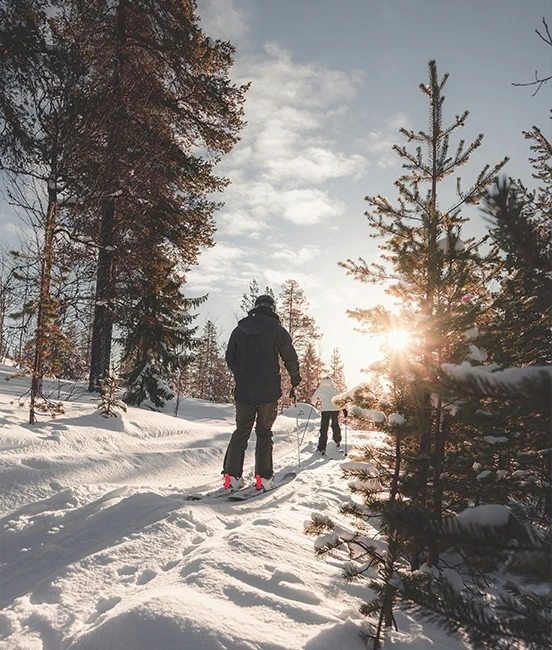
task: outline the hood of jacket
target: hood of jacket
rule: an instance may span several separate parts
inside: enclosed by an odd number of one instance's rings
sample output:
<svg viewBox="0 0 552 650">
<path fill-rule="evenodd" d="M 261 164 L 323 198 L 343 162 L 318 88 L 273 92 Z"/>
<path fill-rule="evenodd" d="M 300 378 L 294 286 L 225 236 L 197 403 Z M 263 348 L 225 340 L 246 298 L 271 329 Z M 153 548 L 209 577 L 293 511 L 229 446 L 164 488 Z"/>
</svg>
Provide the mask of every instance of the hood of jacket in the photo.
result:
<svg viewBox="0 0 552 650">
<path fill-rule="evenodd" d="M 249 336 L 256 336 L 261 335 L 276 327 L 280 324 L 280 320 L 277 314 L 267 307 L 259 306 L 249 311 L 248 316 L 239 321 L 237 327 L 245 334 Z"/>
</svg>

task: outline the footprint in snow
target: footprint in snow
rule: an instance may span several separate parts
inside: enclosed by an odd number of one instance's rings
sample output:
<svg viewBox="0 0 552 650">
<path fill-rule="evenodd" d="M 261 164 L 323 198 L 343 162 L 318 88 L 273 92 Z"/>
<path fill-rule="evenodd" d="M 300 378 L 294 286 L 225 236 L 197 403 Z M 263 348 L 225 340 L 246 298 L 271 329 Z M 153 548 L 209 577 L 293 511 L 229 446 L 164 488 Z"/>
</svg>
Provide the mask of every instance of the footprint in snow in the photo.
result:
<svg viewBox="0 0 552 650">
<path fill-rule="evenodd" d="M 253 525 L 262 526 L 272 526 L 274 521 L 268 518 L 260 518 L 253 521 Z"/>
<path fill-rule="evenodd" d="M 135 574 L 137 572 L 138 568 L 134 566 L 130 565 L 125 565 L 117 569 L 118 574 L 121 576 L 127 576 Z"/>
<path fill-rule="evenodd" d="M 241 526 L 243 522 L 238 518 L 233 518 L 235 519 L 230 519 L 224 522 L 224 524 L 225 528 L 230 530 L 233 529 L 237 528 Z"/>
<path fill-rule="evenodd" d="M 205 541 L 205 537 L 198 535 L 191 540 L 191 544 L 182 550 L 182 555 L 185 556 L 189 554 L 197 548 L 201 543 Z"/>
<path fill-rule="evenodd" d="M 169 562 L 162 567 L 162 571 L 166 572 L 169 571 L 175 567 L 179 564 L 180 560 L 174 560 Z"/>
<path fill-rule="evenodd" d="M 90 615 L 86 622 L 88 624 L 92 624 L 96 622 L 103 614 L 110 610 L 114 607 L 120 602 L 121 602 L 121 598 L 117 596 L 106 598 L 102 597 L 96 604 L 96 611 Z"/>
<path fill-rule="evenodd" d="M 145 569 L 142 573 L 138 578 L 136 582 L 138 585 L 142 585 L 146 584 L 151 581 L 151 580 L 157 576 L 156 572 L 150 569 Z"/>
</svg>

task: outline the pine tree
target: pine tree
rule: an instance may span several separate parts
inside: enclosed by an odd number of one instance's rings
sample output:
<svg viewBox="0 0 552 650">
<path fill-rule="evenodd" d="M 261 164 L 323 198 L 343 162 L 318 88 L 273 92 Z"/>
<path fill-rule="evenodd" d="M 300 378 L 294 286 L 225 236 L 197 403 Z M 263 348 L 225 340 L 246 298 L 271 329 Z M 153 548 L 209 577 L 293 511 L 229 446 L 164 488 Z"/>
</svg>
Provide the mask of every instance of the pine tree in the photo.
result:
<svg viewBox="0 0 552 650">
<path fill-rule="evenodd" d="M 117 284 L 122 267 L 128 271 L 146 255 L 158 252 L 163 242 L 171 246 L 174 259 L 186 270 L 195 262 L 201 247 L 212 245 L 213 214 L 219 205 L 207 196 L 223 189 L 228 181 L 213 174 L 215 163 L 236 144 L 243 121 L 242 104 L 246 88 L 233 86 L 228 77 L 234 51 L 230 43 L 210 40 L 200 29 L 193 0 L 154 2 L 119 0 L 115 2 L 81 3 L 81 20 L 94 28 L 94 36 L 87 50 L 90 64 L 89 80 L 95 107 L 91 128 L 97 137 L 92 166 L 86 172 L 96 182 L 88 188 L 92 203 L 100 216 L 97 241 L 99 248 L 90 380 L 90 390 L 109 366 L 113 325 L 118 321 Z M 129 249 L 138 252 L 134 259 L 128 259 Z"/>
<path fill-rule="evenodd" d="M 329 375 L 339 390 L 342 392 L 346 391 L 347 385 L 346 380 L 344 372 L 344 365 L 341 360 L 339 350 L 337 347 L 333 349 L 331 358 L 330 359 L 330 364 Z"/>
<path fill-rule="evenodd" d="M 15 336 L 14 330 L 10 326 L 10 320 L 18 302 L 17 289 L 16 287 L 17 283 L 14 265 L 14 261 L 8 250 L 4 249 L 0 249 L 0 361 L 9 357 L 14 360 L 15 356 L 14 342 Z"/>
<path fill-rule="evenodd" d="M 296 280 L 290 279 L 283 283 L 281 292 L 279 298 L 279 305 L 278 312 L 283 325 L 288 331 L 290 335 L 294 346 L 299 354 L 304 352 L 309 343 L 319 339 L 321 336 L 313 318 L 308 316 L 307 312 L 309 305 L 303 290 Z"/>
<path fill-rule="evenodd" d="M 216 397 L 217 393 L 217 384 L 220 379 L 220 360 L 221 356 L 219 342 L 219 333 L 217 328 L 213 321 L 207 320 L 204 326 L 202 334 L 198 342 L 198 346 L 192 366 L 192 394 L 195 398 L 212 401 L 217 401 Z"/>
<path fill-rule="evenodd" d="M 242 299 L 240 307 L 242 311 L 246 314 L 252 309 L 254 308 L 256 299 L 261 293 L 259 285 L 256 279 L 254 277 L 251 282 L 247 293 L 242 294 Z M 273 290 L 267 285 L 263 293 L 265 295 L 269 295 L 273 298 L 275 298 Z"/>
<path fill-rule="evenodd" d="M 246 314 L 254 307 L 256 299 L 260 294 L 259 287 L 257 280 L 254 277 L 249 286 L 248 293 L 242 294 L 242 300 L 240 306 L 242 311 Z"/>
<path fill-rule="evenodd" d="M 310 403 L 312 396 L 320 384 L 322 378 L 325 373 L 325 369 L 324 364 L 317 352 L 314 343 L 308 343 L 304 353 L 300 359 L 300 365 L 302 381 L 296 391 L 296 398 L 301 402 Z"/>
<path fill-rule="evenodd" d="M 234 378 L 226 363 L 225 357 L 221 354 L 215 361 L 213 365 L 212 392 L 212 398 L 215 403 L 230 403 L 233 401 L 234 385 Z"/>
<path fill-rule="evenodd" d="M 281 292 L 279 296 L 278 313 L 283 325 L 288 331 L 299 358 L 303 357 L 309 345 L 322 337 L 313 318 L 307 315 L 309 304 L 303 290 L 296 280 L 290 279 L 283 283 Z M 291 386 L 289 376 L 282 366 L 282 392 L 283 396 L 282 407 L 288 403 L 287 399 Z"/>
<path fill-rule="evenodd" d="M 385 196 L 365 197 L 371 209 L 366 215 L 375 237 L 382 238 L 382 263 L 368 264 L 363 260 L 340 263 L 355 278 L 365 282 L 384 282 L 401 309 L 399 316 L 382 307 L 349 312 L 375 335 L 401 329 L 410 332 L 410 343 L 403 352 L 389 352 L 384 369 L 391 391 L 383 407 L 388 416 L 383 427 L 390 435 L 390 449 L 373 452 L 367 449 L 359 460 L 365 462 L 370 471 L 357 468 L 345 472 L 368 483 L 358 489 L 363 498 L 364 507 L 347 506 L 343 511 L 364 521 L 367 512 L 380 516 L 386 537 L 387 555 L 381 566 L 380 580 L 373 585 L 378 597 L 364 609 L 378 620 L 373 640 L 377 648 L 381 643 L 382 627 L 390 627 L 393 619 L 394 589 L 388 582 L 400 567 L 417 569 L 425 549 L 428 567 L 437 567 L 442 550 L 436 537 L 404 533 L 389 516 L 396 504 L 405 500 L 436 521 L 460 506 L 459 501 L 466 496 L 457 493 L 456 466 L 449 459 L 465 440 L 463 431 L 453 417 L 454 407 L 434 387 L 434 377 L 443 362 L 461 362 L 471 348 L 465 334 L 474 326 L 488 299 L 487 284 L 496 272 L 496 259 L 493 253 L 483 257 L 478 251 L 480 242 L 462 240 L 463 208 L 478 202 L 486 188 L 493 182 L 506 159 L 493 167 L 486 166 L 469 189 L 463 192 L 460 178 L 456 179 L 457 199 L 449 209 L 442 208 L 440 198 L 445 180 L 464 164 L 481 144 L 483 136 L 479 135 L 468 147 L 462 139 L 453 154 L 448 153 L 451 136 L 466 123 L 468 111 L 458 116 L 450 127 L 443 127 L 443 91 L 449 75 L 439 78 L 435 61 L 429 61 L 429 83 L 419 86 L 429 101 L 429 127 L 428 132 L 401 130 L 407 141 L 417 143 L 415 152 L 397 144 L 394 149 L 403 161 L 405 172 L 396 183 L 400 198 L 395 205 Z"/>
<path fill-rule="evenodd" d="M 482 143 L 481 133 L 468 147 L 462 139 L 453 155 L 449 153 L 450 137 L 466 123 L 468 111 L 456 117 L 451 126 L 443 127 L 444 88 L 449 75 L 439 78 L 435 61 L 429 61 L 429 83 L 419 86 L 430 104 L 428 132 L 401 130 L 407 141 L 417 143 L 415 153 L 410 152 L 406 146 L 393 146 L 407 171 L 395 182 L 400 196 L 396 205 L 381 195 L 365 198 L 373 210 L 366 213 L 375 237 L 384 237 L 382 264 L 356 263 L 350 260 L 341 264 L 356 278 L 366 282 L 387 282 L 389 292 L 403 309 L 399 318 L 381 307 L 350 312 L 377 335 L 400 327 L 411 332 L 411 346 L 404 354 L 404 371 L 408 376 L 412 394 L 412 424 L 416 423 L 417 435 L 416 448 L 403 458 L 404 468 L 412 478 L 403 486 L 404 496 L 414 499 L 415 503 L 440 517 L 443 511 L 447 472 L 445 466 L 446 448 L 455 438 L 455 427 L 447 406 L 438 395 L 432 396 L 431 380 L 441 363 L 464 359 L 469 348 L 464 333 L 473 327 L 487 297 L 487 285 L 496 269 L 492 256 L 485 257 L 478 253 L 479 243 L 472 240 L 462 241 L 462 227 L 467 218 L 461 215 L 462 208 L 478 202 L 486 187 L 490 185 L 507 159 L 492 167 L 486 166 L 469 189 L 463 191 L 460 179 L 456 179 L 457 199 L 449 209 L 442 209 L 439 199 L 442 183 L 461 166 Z M 439 550 L 433 546 L 430 550 L 430 563 L 437 563 Z"/>
<path fill-rule="evenodd" d="M 126 412 L 127 408 L 124 402 L 117 398 L 120 390 L 119 378 L 114 374 L 108 374 L 107 377 L 100 382 L 100 397 L 95 399 L 99 401 L 98 410 L 105 418 L 117 417 L 119 411 Z"/>
<path fill-rule="evenodd" d="M 478 410 L 483 413 L 483 421 L 470 421 L 475 437 L 466 426 L 467 437 L 487 447 L 487 452 L 473 444 L 471 449 L 475 476 L 467 482 L 464 493 L 473 496 L 469 483 L 481 483 L 480 491 L 468 505 L 486 508 L 479 517 L 476 509 L 439 521 L 405 507 L 390 513 L 396 525 L 418 537 L 435 538 L 450 557 L 463 557 L 463 571 L 494 568 L 500 569 L 494 579 L 502 588 L 482 590 L 472 583 L 468 589 L 460 589 L 458 576 L 451 581 L 445 574 L 401 575 L 397 595 L 404 607 L 442 627 L 450 634 L 469 640 L 474 648 L 506 650 L 522 647 L 544 650 L 549 647 L 552 624 L 552 595 L 550 587 L 551 530 L 552 514 L 550 490 L 551 461 L 550 438 L 552 379 L 551 351 L 552 309 L 550 304 L 552 235 L 549 226 L 552 191 L 552 148 L 538 128 L 534 127 L 525 136 L 532 141 L 534 176 L 541 184 L 535 192 L 528 192 L 521 182 L 499 181 L 485 194 L 484 209 L 491 224 L 491 235 L 503 264 L 500 286 L 485 314 L 485 335 L 480 337 L 496 367 L 484 367 L 468 364 L 443 364 L 439 379 L 449 395 L 463 397 L 463 410 Z"/>
<path fill-rule="evenodd" d="M 75 161 L 81 154 L 82 116 L 84 106 L 80 90 L 84 81 L 84 71 L 80 57 L 67 39 L 66 22 L 70 9 L 61 5 L 30 0 L 7 0 L 0 10 L 0 49 L 3 55 L 0 61 L 0 76 L 3 81 L 0 90 L 0 129 L 2 133 L 0 148 L 0 168 L 6 172 L 18 194 L 24 195 L 22 188 L 25 178 L 32 178 L 42 185 L 39 189 L 45 198 L 46 207 L 41 216 L 42 238 L 41 265 L 34 348 L 29 420 L 32 425 L 36 420 L 36 409 L 40 407 L 46 348 L 60 332 L 55 324 L 57 305 L 51 294 L 52 273 L 55 262 L 55 237 L 60 209 L 64 201 L 64 195 L 75 179 L 76 171 Z"/>
</svg>

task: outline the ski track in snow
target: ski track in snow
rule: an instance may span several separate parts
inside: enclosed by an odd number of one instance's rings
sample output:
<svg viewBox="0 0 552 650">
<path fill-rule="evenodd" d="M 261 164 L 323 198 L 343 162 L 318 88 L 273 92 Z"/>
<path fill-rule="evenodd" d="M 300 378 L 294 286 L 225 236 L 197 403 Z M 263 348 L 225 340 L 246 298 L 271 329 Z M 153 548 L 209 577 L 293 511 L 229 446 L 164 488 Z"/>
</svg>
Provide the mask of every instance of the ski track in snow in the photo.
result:
<svg viewBox="0 0 552 650">
<path fill-rule="evenodd" d="M 351 648 L 364 648 L 358 633 L 361 619 L 356 610 L 366 588 L 343 583 L 338 562 L 316 560 L 312 540 L 301 532 L 312 511 L 334 513 L 347 495 L 338 462 L 343 456 L 321 458 L 314 453 L 319 420 L 311 419 L 301 452 L 301 467 L 297 465 L 297 423 L 303 436 L 306 422 L 280 415 L 275 426 L 275 469 L 279 475 L 296 470 L 296 480 L 263 497 L 242 503 L 185 501 L 183 495 L 219 485 L 221 460 L 234 425 L 234 407 L 187 400 L 178 418 L 133 408 L 120 419 L 102 419 L 84 393 L 78 402 L 67 402 L 65 415 L 30 426 L 25 423 L 26 409 L 17 407 L 13 400 L 24 380 L 16 380 L 0 397 L 0 648 L 10 650 L 180 650 L 184 648 L 285 650 L 292 647 L 325 650 L 347 642 Z M 245 460 L 250 481 L 254 451 L 254 434 Z M 9 370 L 1 366 L 0 383 Z"/>
<path fill-rule="evenodd" d="M 75 401 L 65 403 L 65 415 L 30 426 L 25 423 L 27 413 L 14 399 L 24 387 L 24 380 L 16 380 L 6 389 L 2 382 L 10 370 L 0 365 L 0 650 L 197 650 L 334 650 L 338 647 L 366 650 L 360 634 L 365 624 L 357 609 L 371 595 L 365 583 L 347 584 L 340 575 L 346 556 L 316 560 L 313 540 L 302 532 L 313 511 L 335 517 L 341 502 L 353 499 L 339 469 L 343 458 L 329 442 L 327 458 L 315 454 L 319 420 L 279 415 L 275 425 L 274 463 L 277 475 L 297 471 L 297 479 L 272 493 L 239 504 L 222 499 L 190 502 L 182 496 L 220 486 L 222 459 L 234 425 L 234 407 L 185 399 L 178 417 L 132 408 L 121 418 L 107 420 L 98 415 L 85 392 Z M 349 431 L 349 439 L 360 444 L 382 444 L 382 433 Z M 254 434 L 246 456 L 245 476 L 252 481 Z M 410 621 L 405 621 L 425 642 L 408 648 L 421 650 L 427 640 Z M 298 466 L 297 427 L 303 442 Z M 428 643 L 440 648 L 449 648 L 434 637 Z"/>
</svg>

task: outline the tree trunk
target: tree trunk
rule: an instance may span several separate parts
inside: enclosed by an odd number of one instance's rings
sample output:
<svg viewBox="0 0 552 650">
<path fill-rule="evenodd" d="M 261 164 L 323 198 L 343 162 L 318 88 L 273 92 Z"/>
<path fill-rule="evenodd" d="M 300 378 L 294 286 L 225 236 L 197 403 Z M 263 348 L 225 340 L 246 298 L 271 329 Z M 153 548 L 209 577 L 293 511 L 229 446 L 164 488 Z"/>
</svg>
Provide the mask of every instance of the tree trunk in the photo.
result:
<svg viewBox="0 0 552 650">
<path fill-rule="evenodd" d="M 443 480 L 442 476 L 444 468 L 446 434 L 444 430 L 442 418 L 442 399 L 439 398 L 436 409 L 433 457 L 434 474 L 433 475 L 433 502 L 432 513 L 433 517 L 436 521 L 440 521 L 442 517 L 443 487 Z M 428 544 L 428 564 L 431 566 L 437 566 L 439 559 L 439 549 L 437 543 L 432 539 Z"/>
<path fill-rule="evenodd" d="M 101 223 L 100 242 L 94 310 L 94 320 L 92 336 L 89 387 L 89 391 L 96 391 L 99 380 L 104 379 L 108 374 L 110 366 L 112 335 L 114 316 L 113 308 L 114 290 L 114 262 L 113 247 L 114 231 L 115 199 L 111 198 L 103 210 Z"/>
<path fill-rule="evenodd" d="M 401 463 L 401 440 L 400 436 L 397 432 L 395 435 L 395 461 L 394 470 L 390 493 L 389 501 L 394 501 L 398 493 L 398 486 L 400 473 Z"/>
<path fill-rule="evenodd" d="M 58 205 L 57 200 L 57 192 L 56 188 L 50 188 L 46 219 L 43 254 L 42 258 L 40 290 L 38 306 L 37 322 L 35 340 L 35 350 L 32 373 L 30 400 L 29 423 L 33 425 L 36 421 L 36 403 L 37 397 L 42 394 L 44 350 L 47 338 L 46 333 L 48 322 L 48 311 L 50 296 L 51 274 L 54 255 L 53 244 Z"/>
<path fill-rule="evenodd" d="M 116 209 L 114 194 L 112 194 L 103 209 L 100 227 L 100 250 L 98 260 L 96 295 L 94 307 L 94 320 L 92 337 L 89 385 L 89 392 L 97 391 L 97 381 L 105 378 L 109 374 L 114 316 L 114 299 L 115 295 L 114 278 L 115 209 Z M 114 94 L 120 109 L 122 106 L 122 76 L 125 63 L 125 57 L 124 50 L 126 42 L 126 0 L 120 0 L 117 9 L 117 41 L 118 45 L 113 74 Z M 118 166 L 117 149 L 114 140 L 116 136 L 112 132 L 108 149 L 110 158 L 109 165 L 113 179 L 117 178 L 116 170 Z M 112 189 L 116 189 L 116 180 Z"/>
</svg>

